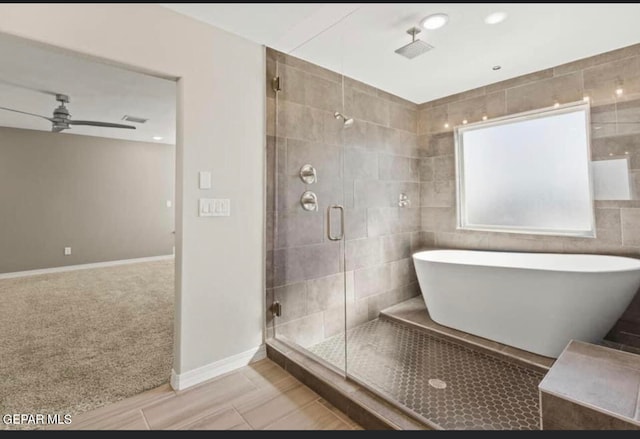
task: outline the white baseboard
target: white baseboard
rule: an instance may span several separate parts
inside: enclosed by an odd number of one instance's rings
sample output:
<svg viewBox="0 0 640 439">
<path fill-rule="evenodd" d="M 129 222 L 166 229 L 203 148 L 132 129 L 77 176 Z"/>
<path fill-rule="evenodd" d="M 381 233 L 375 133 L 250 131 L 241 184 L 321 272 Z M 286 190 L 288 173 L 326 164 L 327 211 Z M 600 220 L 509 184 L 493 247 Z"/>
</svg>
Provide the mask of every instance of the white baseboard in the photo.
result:
<svg viewBox="0 0 640 439">
<path fill-rule="evenodd" d="M 247 365 L 253 362 L 266 358 L 266 345 L 264 344 L 249 350 L 198 368 L 181 374 L 178 374 L 172 369 L 170 383 L 173 389 L 178 391 L 183 390 L 226 373 Z"/>
<path fill-rule="evenodd" d="M 174 254 L 168 255 L 123 260 L 75 265 L 65 266 L 43 269 L 30 270 L 8 273 L 0 273 L 0 280 L 46 274 L 63 272 L 79 270 L 99 268 L 131 264 L 167 260 L 174 259 Z"/>
</svg>

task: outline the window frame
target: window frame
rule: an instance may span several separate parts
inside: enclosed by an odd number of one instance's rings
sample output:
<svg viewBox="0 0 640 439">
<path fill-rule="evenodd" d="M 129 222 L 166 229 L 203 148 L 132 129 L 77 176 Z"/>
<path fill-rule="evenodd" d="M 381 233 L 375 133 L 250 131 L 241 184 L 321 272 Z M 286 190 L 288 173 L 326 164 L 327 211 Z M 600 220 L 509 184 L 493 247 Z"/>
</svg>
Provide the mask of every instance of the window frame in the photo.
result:
<svg viewBox="0 0 640 439">
<path fill-rule="evenodd" d="M 585 101 L 580 101 L 557 106 L 542 108 L 470 124 L 460 125 L 454 127 L 455 159 L 456 203 L 457 230 L 506 233 L 536 235 L 591 238 L 596 238 L 594 191 L 593 175 L 591 165 L 591 138 L 590 103 Z M 471 131 L 490 127 L 511 124 L 531 120 L 545 118 L 550 116 L 576 112 L 582 111 L 585 117 L 586 161 L 589 188 L 590 214 L 588 230 L 577 230 L 532 228 L 528 226 L 480 225 L 466 224 L 466 200 L 464 190 L 464 133 Z"/>
</svg>

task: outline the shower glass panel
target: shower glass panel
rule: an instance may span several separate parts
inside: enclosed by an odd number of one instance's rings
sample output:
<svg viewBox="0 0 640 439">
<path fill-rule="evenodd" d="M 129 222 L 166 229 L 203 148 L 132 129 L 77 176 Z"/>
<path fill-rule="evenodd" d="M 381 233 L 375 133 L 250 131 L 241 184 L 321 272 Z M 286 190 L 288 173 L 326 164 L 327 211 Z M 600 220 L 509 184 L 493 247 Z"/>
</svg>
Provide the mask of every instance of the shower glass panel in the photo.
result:
<svg viewBox="0 0 640 439">
<path fill-rule="evenodd" d="M 345 244 L 349 231 L 348 213 L 345 209 L 344 178 L 344 131 L 351 122 L 344 114 L 344 87 L 341 66 L 340 44 L 336 43 L 335 49 L 322 63 L 305 61 L 305 51 L 294 50 L 287 54 L 271 50 L 267 52 L 268 99 L 271 131 L 267 141 L 268 179 L 268 249 L 267 260 L 268 270 L 267 309 L 269 330 L 281 341 L 311 356 L 315 356 L 312 348 L 329 338 L 342 337 L 333 347 L 342 353 L 341 360 L 330 365 L 344 375 L 345 371 L 345 304 L 348 280 L 345 274 Z M 314 357 L 323 362 L 323 357 Z"/>
<path fill-rule="evenodd" d="M 283 129 L 294 129 L 297 136 L 312 136 L 312 142 L 302 143 L 287 138 L 285 152 L 279 147 L 278 155 L 287 154 L 287 188 L 282 182 L 278 194 L 286 193 L 292 204 L 303 190 L 314 190 L 314 185 L 303 186 L 294 175 L 306 161 L 328 162 L 332 175 L 324 176 L 325 170 L 318 169 L 318 182 L 331 178 L 330 186 L 317 191 L 323 223 L 327 223 L 327 206 L 340 203 L 344 206 L 344 240 L 328 243 L 326 230 L 323 243 L 330 255 L 313 256 L 316 270 L 323 268 L 326 260 L 335 258 L 340 264 L 331 268 L 334 284 L 308 277 L 306 283 L 307 300 L 299 302 L 300 310 L 316 310 L 319 302 L 340 305 L 323 310 L 322 320 L 312 314 L 299 324 L 277 323 L 276 336 L 302 344 L 309 354 L 344 371 L 348 379 L 355 381 L 416 416 L 416 408 L 406 406 L 407 379 L 422 380 L 421 371 L 414 363 L 430 357 L 419 349 L 425 342 L 406 326 L 398 325 L 388 316 L 388 309 L 421 300 L 411 257 L 413 252 L 421 249 L 421 171 L 424 167 L 418 142 L 418 105 L 400 97 L 401 79 L 385 82 L 377 72 L 384 65 L 406 65 L 408 61 L 394 52 L 412 39 L 404 30 L 389 32 L 397 21 L 408 22 L 406 28 L 415 23 L 406 16 L 424 14 L 425 5 L 406 5 L 399 9 L 396 4 L 358 4 L 339 22 L 295 50 L 291 55 L 309 60 L 334 72 L 310 66 L 307 75 L 322 74 L 324 79 L 313 86 L 298 85 L 295 96 L 287 96 L 287 83 L 304 84 L 305 79 L 290 77 L 289 64 L 279 63 L 280 75 L 284 80 L 283 90 L 277 97 L 279 138 Z M 291 262 L 301 276 L 308 262 L 304 253 L 286 253 L 287 261 L 275 258 L 274 265 Z M 275 289 L 275 297 L 284 302 L 289 296 L 300 298 L 305 291 L 289 292 L 286 287 Z M 280 236 L 292 237 L 296 229 L 278 215 Z M 298 108 L 295 119 L 289 120 L 288 105 Z M 337 286 L 343 282 L 341 301 L 337 301 Z M 334 81 L 341 84 L 338 103 Z M 338 221 L 340 209 L 333 209 L 332 216 Z M 334 119 L 333 108 L 340 108 L 338 118 Z M 323 146 L 321 150 L 308 147 L 319 143 Z M 303 155 L 294 162 L 291 154 Z M 324 332 L 311 329 L 323 325 Z M 311 230 L 313 224 L 307 224 L 304 230 Z M 341 230 L 336 223 L 331 230 Z"/>
</svg>

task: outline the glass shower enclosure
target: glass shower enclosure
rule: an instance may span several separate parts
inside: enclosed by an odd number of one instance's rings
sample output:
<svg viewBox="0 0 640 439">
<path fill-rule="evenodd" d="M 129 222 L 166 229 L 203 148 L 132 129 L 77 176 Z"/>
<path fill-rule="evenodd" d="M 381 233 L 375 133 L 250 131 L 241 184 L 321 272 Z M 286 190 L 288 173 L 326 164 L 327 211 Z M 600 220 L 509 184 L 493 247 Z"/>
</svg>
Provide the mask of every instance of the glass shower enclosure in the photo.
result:
<svg viewBox="0 0 640 439">
<path fill-rule="evenodd" d="M 267 49 L 267 106 L 268 110 L 267 169 L 267 312 L 268 335 L 393 401 L 393 395 L 385 393 L 384 380 L 396 361 L 395 350 L 402 346 L 393 329 L 393 324 L 380 318 L 381 311 L 420 295 L 410 255 L 421 246 L 420 195 L 420 162 L 417 138 L 417 105 L 346 75 L 344 70 L 358 71 L 353 51 L 362 41 L 345 38 L 356 21 L 369 19 L 358 12 L 371 6 L 359 6 L 358 11 L 288 54 Z M 379 341 L 384 341 L 384 356 L 377 355 Z"/>
</svg>

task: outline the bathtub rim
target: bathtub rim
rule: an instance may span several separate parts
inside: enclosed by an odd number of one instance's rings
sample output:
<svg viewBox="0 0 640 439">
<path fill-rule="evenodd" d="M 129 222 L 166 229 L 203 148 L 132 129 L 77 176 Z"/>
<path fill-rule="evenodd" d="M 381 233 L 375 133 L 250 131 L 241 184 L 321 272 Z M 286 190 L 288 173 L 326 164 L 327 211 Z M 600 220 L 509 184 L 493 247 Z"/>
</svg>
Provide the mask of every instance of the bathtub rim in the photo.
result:
<svg viewBox="0 0 640 439">
<path fill-rule="evenodd" d="M 482 267 L 496 269 L 542 271 L 564 273 L 594 274 L 617 273 L 640 271 L 640 259 L 624 256 L 594 254 L 578 253 L 527 252 L 492 250 L 450 249 L 430 249 L 412 253 L 412 260 L 437 264 L 447 264 L 459 266 Z M 544 267 L 538 266 L 524 266 L 512 264 L 494 264 L 478 261 L 478 263 L 471 263 L 467 261 L 457 262 L 454 260 L 439 260 L 429 259 L 421 256 L 428 254 L 445 253 L 454 253 L 459 252 L 482 254 L 509 254 L 542 256 L 567 257 L 573 256 L 595 258 L 603 258 L 630 261 L 635 262 L 635 267 L 630 267 L 614 268 L 608 267 L 601 269 L 581 269 L 559 268 L 551 266 Z"/>
</svg>

